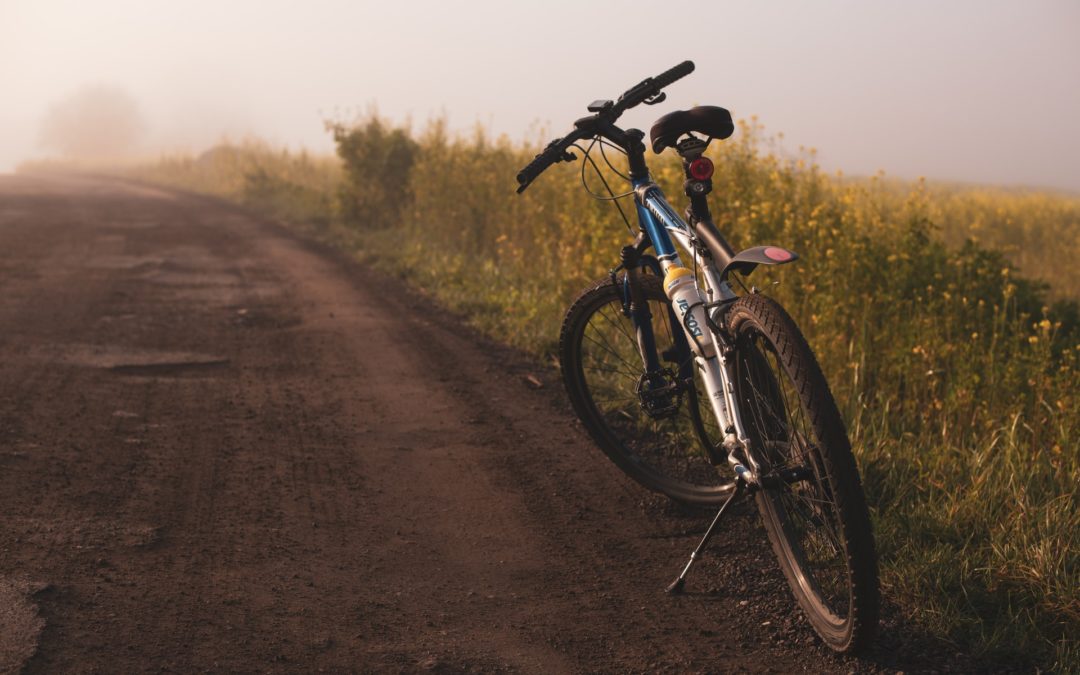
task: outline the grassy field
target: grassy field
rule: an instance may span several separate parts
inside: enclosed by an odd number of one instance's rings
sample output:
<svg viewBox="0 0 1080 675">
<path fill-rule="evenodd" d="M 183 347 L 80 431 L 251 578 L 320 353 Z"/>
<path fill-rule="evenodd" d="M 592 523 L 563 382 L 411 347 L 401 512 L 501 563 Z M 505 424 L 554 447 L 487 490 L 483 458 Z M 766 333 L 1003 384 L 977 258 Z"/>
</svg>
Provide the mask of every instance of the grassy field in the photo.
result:
<svg viewBox="0 0 1080 675">
<path fill-rule="evenodd" d="M 1059 194 L 824 174 L 810 151 L 787 155 L 752 122 L 743 122 L 732 139 L 710 151 L 717 167 L 713 205 L 715 218 L 736 248 L 762 243 L 783 244 L 804 256 L 797 265 L 757 272 L 751 280 L 784 303 L 805 331 L 841 403 L 864 476 L 879 541 L 885 596 L 921 626 L 987 658 L 1015 659 L 1062 671 L 1080 670 L 1080 571 L 1076 542 L 1080 540 L 1080 331 L 1075 300 L 1080 294 L 1080 199 Z M 612 205 L 591 200 L 581 189 L 578 164 L 556 166 L 519 197 L 512 178 L 536 150 L 536 145 L 486 135 L 453 136 L 438 122 L 417 133 L 369 119 L 330 127 L 339 147 L 338 159 L 285 153 L 259 144 L 218 147 L 198 157 L 163 159 L 132 172 L 144 179 L 225 196 L 324 236 L 409 279 L 496 337 L 551 361 L 563 311 L 579 289 L 611 268 L 630 235 Z M 669 158 L 654 158 L 654 174 L 674 201 L 681 203 L 679 166 Z"/>
</svg>

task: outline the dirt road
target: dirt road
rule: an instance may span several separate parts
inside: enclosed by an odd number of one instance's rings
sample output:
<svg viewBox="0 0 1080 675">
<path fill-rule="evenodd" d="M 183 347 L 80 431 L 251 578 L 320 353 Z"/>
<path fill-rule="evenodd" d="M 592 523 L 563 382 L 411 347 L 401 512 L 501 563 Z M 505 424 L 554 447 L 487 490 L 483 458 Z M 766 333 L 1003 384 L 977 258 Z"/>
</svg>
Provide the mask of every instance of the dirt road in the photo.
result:
<svg viewBox="0 0 1080 675">
<path fill-rule="evenodd" d="M 707 514 L 683 511 L 631 484 L 592 446 L 565 407 L 555 375 L 512 351 L 493 345 L 391 280 L 226 205 L 92 178 L 0 177 L 0 668 L 31 672 L 242 671 L 701 671 L 844 672 L 943 667 L 930 649 L 891 619 L 877 652 L 864 661 L 834 658 L 818 644 L 796 610 L 750 509 L 743 506 L 679 599 L 662 594 L 707 522 Z"/>
</svg>

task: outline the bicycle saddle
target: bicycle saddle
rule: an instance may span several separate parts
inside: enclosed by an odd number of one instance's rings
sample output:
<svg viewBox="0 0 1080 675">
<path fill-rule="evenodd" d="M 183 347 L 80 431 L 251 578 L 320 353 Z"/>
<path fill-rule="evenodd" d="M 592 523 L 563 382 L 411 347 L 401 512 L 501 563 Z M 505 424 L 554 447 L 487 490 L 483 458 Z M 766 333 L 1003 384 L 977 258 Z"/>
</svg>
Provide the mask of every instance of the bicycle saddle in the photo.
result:
<svg viewBox="0 0 1080 675">
<path fill-rule="evenodd" d="M 651 127 L 650 136 L 653 151 L 658 155 L 666 148 L 675 146 L 677 139 L 684 134 L 691 132 L 697 132 L 716 139 L 727 139 L 735 130 L 729 110 L 715 106 L 699 106 L 686 111 L 674 111 L 663 116 Z"/>
</svg>

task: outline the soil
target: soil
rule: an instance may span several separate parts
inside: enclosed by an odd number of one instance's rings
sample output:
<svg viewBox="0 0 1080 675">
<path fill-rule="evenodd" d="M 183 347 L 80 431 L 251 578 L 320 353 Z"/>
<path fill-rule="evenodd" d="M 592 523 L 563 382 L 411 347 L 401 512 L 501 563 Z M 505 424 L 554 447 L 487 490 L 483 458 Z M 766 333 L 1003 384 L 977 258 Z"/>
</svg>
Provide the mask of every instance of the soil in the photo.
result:
<svg viewBox="0 0 1080 675">
<path fill-rule="evenodd" d="M 836 657 L 819 643 L 796 608 L 749 502 L 737 506 L 679 598 L 664 594 L 707 524 L 711 514 L 679 507 L 627 480 L 590 442 L 568 408 L 554 369 L 484 338 L 404 284 L 274 224 L 220 202 L 95 177 L 0 176 L 0 670 L 31 672 L 247 671 L 478 672 L 871 672 L 967 670 L 975 664 L 907 624 L 889 607 L 876 649 L 864 659 Z"/>
</svg>

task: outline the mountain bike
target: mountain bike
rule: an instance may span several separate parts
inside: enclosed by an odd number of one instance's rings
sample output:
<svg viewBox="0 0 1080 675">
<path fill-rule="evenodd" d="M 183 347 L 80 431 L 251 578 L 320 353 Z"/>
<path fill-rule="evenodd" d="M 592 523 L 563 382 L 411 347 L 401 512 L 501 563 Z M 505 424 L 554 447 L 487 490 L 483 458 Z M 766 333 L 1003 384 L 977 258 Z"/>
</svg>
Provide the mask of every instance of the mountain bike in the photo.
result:
<svg viewBox="0 0 1080 675">
<path fill-rule="evenodd" d="M 682 592 L 689 571 L 702 554 L 727 509 L 740 494 L 752 494 L 785 577 L 812 627 L 830 648 L 845 653 L 859 651 L 872 641 L 877 627 L 879 600 L 876 554 L 868 509 L 845 427 L 816 358 L 789 314 L 777 303 L 743 282 L 759 265 L 783 265 L 799 259 L 796 253 L 780 246 L 756 246 L 735 252 L 714 224 L 708 204 L 714 166 L 704 153 L 711 141 L 728 138 L 735 130 L 729 111 L 712 105 L 664 114 L 650 129 L 650 145 L 656 155 L 673 148 L 682 159 L 688 207 L 681 218 L 649 175 L 643 131 L 615 125 L 622 113 L 640 104 L 653 105 L 667 99 L 663 89 L 695 70 L 690 60 L 627 90 L 616 100 L 593 101 L 568 135 L 553 140 L 517 176 L 519 194 L 552 164 L 577 160 L 573 148 L 582 154 L 582 182 L 588 162 L 601 177 L 610 201 L 632 196 L 638 226 L 634 241 L 625 246 L 610 274 L 587 287 L 568 310 L 561 330 L 559 352 L 563 380 L 573 407 L 594 441 L 620 469 L 645 487 L 688 504 L 720 507 L 695 550 L 668 592 Z M 628 190 L 616 196 L 591 154 L 598 148 L 605 161 L 608 149 L 626 156 Z"/>
</svg>

